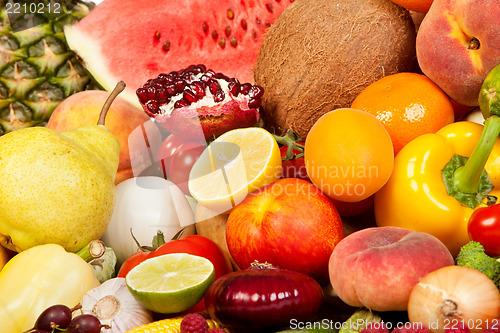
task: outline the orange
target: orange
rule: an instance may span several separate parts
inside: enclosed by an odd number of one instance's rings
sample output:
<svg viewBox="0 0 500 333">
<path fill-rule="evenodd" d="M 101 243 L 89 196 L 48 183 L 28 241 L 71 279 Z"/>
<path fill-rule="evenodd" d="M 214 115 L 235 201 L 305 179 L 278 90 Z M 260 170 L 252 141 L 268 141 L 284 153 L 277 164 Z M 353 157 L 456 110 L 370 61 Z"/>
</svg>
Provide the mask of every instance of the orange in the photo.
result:
<svg viewBox="0 0 500 333">
<path fill-rule="evenodd" d="M 388 132 L 380 121 L 373 115 L 356 109 L 340 108 L 329 112 L 321 116 L 313 125 L 305 138 L 304 160 L 307 173 L 313 183 L 332 199 L 345 202 L 359 202 L 369 197 L 379 190 L 388 180 L 393 170 L 394 159 L 393 146 Z"/>
<path fill-rule="evenodd" d="M 395 3 L 400 6 L 409 10 L 415 11 L 421 13 L 427 13 L 429 9 L 433 2 L 433 0 L 391 0 Z"/>
<path fill-rule="evenodd" d="M 409 142 L 419 136 L 429 133 L 434 133 L 443 127 L 454 122 L 454 111 L 453 106 L 448 96 L 434 83 L 424 75 L 415 73 L 404 72 L 384 77 L 367 86 L 355 99 L 351 105 L 352 108 L 365 111 L 373 115 L 383 123 L 390 135 L 394 146 L 395 155 Z"/>
</svg>

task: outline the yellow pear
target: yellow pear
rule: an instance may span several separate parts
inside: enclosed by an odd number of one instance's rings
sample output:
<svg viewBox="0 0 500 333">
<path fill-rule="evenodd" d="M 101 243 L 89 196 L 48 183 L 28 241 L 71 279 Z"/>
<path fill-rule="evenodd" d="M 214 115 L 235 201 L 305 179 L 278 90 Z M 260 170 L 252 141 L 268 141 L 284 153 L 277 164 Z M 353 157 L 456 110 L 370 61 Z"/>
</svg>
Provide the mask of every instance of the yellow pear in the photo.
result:
<svg viewBox="0 0 500 333">
<path fill-rule="evenodd" d="M 97 125 L 86 125 L 69 132 L 59 132 L 43 127 L 34 127 L 17 130 L 0 137 L 0 244 L 11 250 L 19 252 L 37 245 L 52 243 L 61 245 L 68 251 L 77 251 L 94 239 L 100 238 L 108 226 L 114 206 L 115 198 L 114 178 L 118 168 L 120 149 L 120 143 L 104 126 L 105 115 L 114 98 L 126 87 L 121 81 L 111 94 L 103 107 L 101 115 Z"/>
</svg>

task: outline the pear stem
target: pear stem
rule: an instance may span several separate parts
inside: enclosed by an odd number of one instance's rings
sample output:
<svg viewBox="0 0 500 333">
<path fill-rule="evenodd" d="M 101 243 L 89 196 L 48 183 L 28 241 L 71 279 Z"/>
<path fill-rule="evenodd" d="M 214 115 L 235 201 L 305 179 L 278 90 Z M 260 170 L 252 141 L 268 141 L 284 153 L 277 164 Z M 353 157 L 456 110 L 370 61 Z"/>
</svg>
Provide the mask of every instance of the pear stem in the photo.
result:
<svg viewBox="0 0 500 333">
<path fill-rule="evenodd" d="M 98 120 L 97 125 L 105 125 L 105 119 L 108 111 L 111 105 L 117 96 L 125 89 L 126 85 L 123 81 L 119 81 L 113 90 L 108 97 L 103 106 Z"/>
</svg>

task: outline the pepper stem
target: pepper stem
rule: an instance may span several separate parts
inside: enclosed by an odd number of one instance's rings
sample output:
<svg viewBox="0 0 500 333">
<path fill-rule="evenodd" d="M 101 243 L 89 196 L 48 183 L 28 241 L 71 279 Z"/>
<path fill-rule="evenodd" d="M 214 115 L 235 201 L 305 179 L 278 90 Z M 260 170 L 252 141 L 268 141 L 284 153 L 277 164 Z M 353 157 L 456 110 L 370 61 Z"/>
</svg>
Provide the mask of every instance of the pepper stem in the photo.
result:
<svg viewBox="0 0 500 333">
<path fill-rule="evenodd" d="M 496 139 L 500 134 L 500 117 L 492 115 L 486 119 L 482 134 L 471 155 L 464 166 L 456 169 L 453 176 L 454 185 L 461 193 L 477 193 L 479 189 L 481 175 L 495 143 Z"/>
</svg>

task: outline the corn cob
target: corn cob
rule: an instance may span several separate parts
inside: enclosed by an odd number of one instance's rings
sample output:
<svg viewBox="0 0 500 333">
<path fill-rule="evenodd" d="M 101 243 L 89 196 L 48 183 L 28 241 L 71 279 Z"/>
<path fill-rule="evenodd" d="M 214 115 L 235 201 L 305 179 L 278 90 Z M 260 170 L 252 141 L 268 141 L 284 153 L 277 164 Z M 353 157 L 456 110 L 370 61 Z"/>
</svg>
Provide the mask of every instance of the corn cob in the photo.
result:
<svg viewBox="0 0 500 333">
<path fill-rule="evenodd" d="M 126 332 L 124 333 L 180 333 L 180 327 L 183 316 L 179 316 L 177 317 L 169 318 L 156 321 L 140 326 Z M 216 328 L 223 328 L 226 332 L 230 333 L 229 329 L 222 327 L 221 324 L 211 319 L 206 319 L 209 329 Z"/>
</svg>

